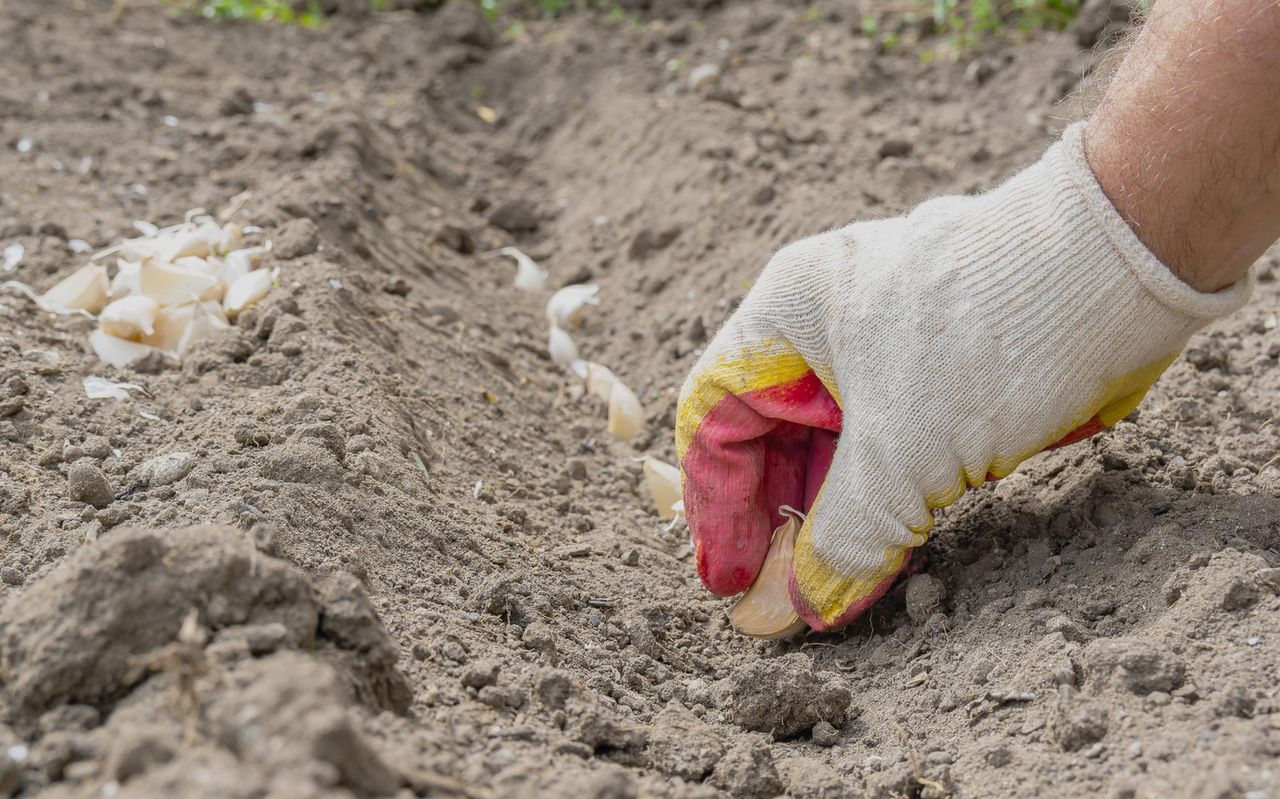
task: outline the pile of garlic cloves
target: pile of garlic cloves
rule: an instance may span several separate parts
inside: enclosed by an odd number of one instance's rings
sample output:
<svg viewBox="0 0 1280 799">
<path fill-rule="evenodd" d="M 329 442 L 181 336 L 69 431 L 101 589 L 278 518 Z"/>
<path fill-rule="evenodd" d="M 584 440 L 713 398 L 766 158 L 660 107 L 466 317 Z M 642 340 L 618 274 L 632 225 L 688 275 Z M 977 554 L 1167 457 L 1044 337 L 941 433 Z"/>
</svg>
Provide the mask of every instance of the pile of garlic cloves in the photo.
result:
<svg viewBox="0 0 1280 799">
<path fill-rule="evenodd" d="M 50 313 L 86 315 L 97 320 L 99 326 L 88 336 L 92 349 L 104 363 L 123 368 L 155 353 L 180 362 L 196 342 L 230 326 L 240 313 L 261 301 L 275 284 L 272 272 L 260 264 L 271 243 L 245 247 L 244 235 L 261 231 L 229 222 L 221 224 L 198 209 L 189 212 L 183 223 L 162 229 L 143 221 L 133 223 L 142 236 L 128 239 L 93 256 L 91 261 L 40 295 L 25 285 L 11 280 L 0 287 L 17 288 Z M 113 270 L 103 262 L 114 256 Z"/>
</svg>

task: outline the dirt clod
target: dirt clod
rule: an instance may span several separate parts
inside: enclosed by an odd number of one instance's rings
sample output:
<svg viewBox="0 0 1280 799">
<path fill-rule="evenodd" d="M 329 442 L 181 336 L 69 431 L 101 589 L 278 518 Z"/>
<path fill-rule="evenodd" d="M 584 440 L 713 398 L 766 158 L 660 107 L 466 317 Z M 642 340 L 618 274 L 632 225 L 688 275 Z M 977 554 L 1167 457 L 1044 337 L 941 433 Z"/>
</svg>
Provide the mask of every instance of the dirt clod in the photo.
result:
<svg viewBox="0 0 1280 799">
<path fill-rule="evenodd" d="M 783 793 L 784 789 L 767 742 L 757 737 L 748 736 L 735 743 L 718 762 L 710 781 L 731 796 L 747 799 L 770 799 Z"/>
<path fill-rule="evenodd" d="M 708 775 L 724 755 L 725 746 L 720 736 L 684 708 L 673 702 L 656 715 L 649 729 L 647 754 L 651 766 L 664 774 L 690 781 L 700 781 Z"/>
<path fill-rule="evenodd" d="M 907 580 L 905 600 L 908 614 L 914 623 L 923 624 L 928 621 L 933 614 L 941 610 L 946 597 L 946 589 L 942 581 L 932 575 L 921 573 L 913 575 Z"/>
<path fill-rule="evenodd" d="M 728 689 L 724 704 L 730 719 L 744 729 L 770 733 L 779 739 L 789 738 L 809 730 L 821 720 L 838 726 L 844 722 L 853 697 L 841 678 L 832 673 L 815 671 L 812 661 L 798 652 L 770 660 L 749 663 L 736 669 L 728 679 Z"/>
</svg>

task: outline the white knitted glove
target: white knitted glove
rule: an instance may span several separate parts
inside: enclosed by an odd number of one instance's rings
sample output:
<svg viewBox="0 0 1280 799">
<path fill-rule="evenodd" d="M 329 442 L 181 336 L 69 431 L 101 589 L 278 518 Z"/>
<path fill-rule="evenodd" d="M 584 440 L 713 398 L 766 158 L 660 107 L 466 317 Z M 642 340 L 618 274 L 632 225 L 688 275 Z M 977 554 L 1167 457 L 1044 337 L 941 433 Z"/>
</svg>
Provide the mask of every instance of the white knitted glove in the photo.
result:
<svg viewBox="0 0 1280 799">
<path fill-rule="evenodd" d="M 884 593 L 931 530 L 934 509 L 952 504 L 968 487 L 1009 474 L 1023 460 L 1047 448 L 1091 436 L 1129 414 L 1198 328 L 1248 301 L 1251 277 L 1215 294 L 1199 293 L 1173 275 L 1135 236 L 1102 192 L 1083 155 L 1083 125 L 1076 125 L 1036 163 L 986 195 L 932 199 L 902 218 L 855 224 L 796 242 L 779 251 L 699 361 L 681 393 L 676 430 L 686 509 L 701 579 L 715 594 L 731 595 L 751 586 L 785 505 L 810 511 L 797 540 L 790 593 L 797 612 L 816 630 L 848 623 Z"/>
</svg>

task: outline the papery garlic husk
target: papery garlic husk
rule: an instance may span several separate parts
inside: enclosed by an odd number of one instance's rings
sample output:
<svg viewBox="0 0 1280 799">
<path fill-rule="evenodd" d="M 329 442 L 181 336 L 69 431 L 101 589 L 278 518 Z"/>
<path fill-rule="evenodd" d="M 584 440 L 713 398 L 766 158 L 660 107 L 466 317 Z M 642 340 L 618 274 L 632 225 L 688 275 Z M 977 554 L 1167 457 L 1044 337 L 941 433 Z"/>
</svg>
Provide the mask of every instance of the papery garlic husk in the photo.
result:
<svg viewBox="0 0 1280 799">
<path fill-rule="evenodd" d="M 63 313 L 80 310 L 93 314 L 101 310 L 109 300 L 109 284 L 106 267 L 96 264 L 88 264 L 70 275 L 39 296 L 37 301 L 43 309 L 57 313 Z"/>
<path fill-rule="evenodd" d="M 248 273 L 238 279 L 228 287 L 223 301 L 223 305 L 228 317 L 233 318 L 241 312 L 253 306 L 266 296 L 272 287 L 273 282 L 270 270 L 260 269 Z"/>
<path fill-rule="evenodd" d="M 678 468 L 647 455 L 643 460 L 642 468 L 647 486 L 654 500 L 657 512 L 661 519 L 674 519 L 678 513 L 673 507 L 682 501 L 682 494 L 680 472 Z"/>
<path fill-rule="evenodd" d="M 203 314 L 213 317 L 226 327 L 227 321 L 220 302 L 207 300 L 199 303 L 192 302 L 177 306 L 162 308 L 156 316 L 153 334 L 143 337 L 142 342 L 156 348 L 167 352 L 178 353 L 187 328 L 192 325 L 198 307 Z"/>
<path fill-rule="evenodd" d="M 587 391 L 596 396 L 606 403 L 610 401 L 613 386 L 617 379 L 611 370 L 604 366 L 593 362 L 587 362 L 585 368 L 586 372 L 585 377 Z"/>
<path fill-rule="evenodd" d="M 113 298 L 118 299 L 133 294 L 141 293 L 140 284 L 140 274 L 141 264 L 118 258 L 116 262 L 117 270 L 110 283 L 110 293 Z"/>
<path fill-rule="evenodd" d="M 517 273 L 513 283 L 516 288 L 528 291 L 539 291 L 544 290 L 548 276 L 548 272 L 540 268 L 534 260 L 516 247 L 505 247 L 487 253 L 485 257 L 492 257 L 502 255 L 508 256 L 514 259 L 517 265 Z"/>
<path fill-rule="evenodd" d="M 154 331 L 154 321 L 159 311 L 159 304 L 149 297 L 142 295 L 130 295 L 110 302 L 99 315 L 99 326 L 104 333 L 119 338 L 137 340 L 144 335 L 151 335 Z"/>
<path fill-rule="evenodd" d="M 89 340 L 94 351 L 103 362 L 119 368 L 125 367 L 146 357 L 156 350 L 148 345 L 112 336 L 99 329 L 90 333 Z"/>
<path fill-rule="evenodd" d="M 580 322 L 582 309 L 587 305 L 598 304 L 599 286 L 592 284 L 575 284 L 563 288 L 555 292 L 548 302 L 546 310 L 547 317 L 552 325 L 565 329 Z"/>
<path fill-rule="evenodd" d="M 193 304 L 193 314 L 177 345 L 177 352 L 180 358 L 184 358 L 193 345 L 220 330 L 228 329 L 229 325 L 225 318 L 219 313 L 211 313 L 207 306 L 212 306 L 220 311 L 220 306 L 213 302 Z"/>
<path fill-rule="evenodd" d="M 792 516 L 774 531 L 769 550 L 755 581 L 729 611 L 730 622 L 738 632 L 758 638 L 773 639 L 789 636 L 808 627 L 793 607 L 789 592 L 789 582 L 796 538 L 801 526 L 801 520 Z"/>
<path fill-rule="evenodd" d="M 548 350 L 553 362 L 566 369 L 572 368 L 575 363 L 579 361 L 577 348 L 569 334 L 557 327 L 553 326 L 549 329 L 548 342 Z"/>
<path fill-rule="evenodd" d="M 630 440 L 643 429 L 645 421 L 644 409 L 636 395 L 620 381 L 615 378 L 610 393 L 607 428 L 610 433 L 624 440 Z"/>
<path fill-rule="evenodd" d="M 222 289 L 220 279 L 206 271 L 183 268 L 171 263 L 150 258 L 143 261 L 139 273 L 139 284 L 141 293 L 155 300 L 162 306 L 178 305 L 193 301 L 217 297 Z"/>
</svg>

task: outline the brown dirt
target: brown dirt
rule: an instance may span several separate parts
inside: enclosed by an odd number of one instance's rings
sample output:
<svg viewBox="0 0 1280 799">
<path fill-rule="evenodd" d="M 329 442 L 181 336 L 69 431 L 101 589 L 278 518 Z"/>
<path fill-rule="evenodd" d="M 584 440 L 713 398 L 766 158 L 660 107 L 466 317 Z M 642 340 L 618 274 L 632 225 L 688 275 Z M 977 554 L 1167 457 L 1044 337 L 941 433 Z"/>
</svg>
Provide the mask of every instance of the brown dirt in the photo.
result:
<svg viewBox="0 0 1280 799">
<path fill-rule="evenodd" d="M 1137 414 L 1097 440 L 1043 456 L 951 509 L 927 550 L 929 580 L 898 588 L 853 630 L 781 644 L 746 641 L 728 630 L 724 602 L 700 590 L 683 528 L 667 531 L 651 510 L 634 456 L 670 457 L 673 400 L 684 371 L 776 246 L 851 218 L 894 213 L 931 194 L 983 188 L 1033 158 L 1073 112 L 1059 103 L 1091 60 L 1070 32 L 986 48 L 957 62 L 927 64 L 859 37 L 845 3 L 814 19 L 798 6 L 765 0 L 634 27 L 588 18 L 529 24 L 525 41 L 499 41 L 460 7 L 342 19 L 322 31 L 184 20 L 137 0 L 112 22 L 108 2 L 26 3 L 0 10 L 0 244 L 21 241 L 28 255 L 12 276 L 42 286 L 81 263 L 67 239 L 107 246 L 140 218 L 164 223 L 252 192 L 242 216 L 276 240 L 282 287 L 230 332 L 203 343 L 182 367 L 141 373 L 101 368 L 86 348 L 86 321 L 49 317 L 15 294 L 0 299 L 0 796 L 777 796 L 1280 796 L 1280 627 L 1279 345 L 1271 259 L 1252 305 L 1199 336 Z M 510 288 L 513 266 L 474 254 L 510 242 L 541 259 L 557 285 L 589 279 L 602 285 L 602 302 L 575 336 L 587 356 L 609 365 L 641 394 L 652 430 L 632 446 L 608 438 L 598 402 L 578 396 L 546 356 L 542 300 Z M 100 510 L 67 497 L 75 463 L 99 466 L 118 497 Z M 140 382 L 148 397 L 86 401 L 80 380 L 91 373 Z M 686 76 L 704 62 L 720 66 L 721 78 L 690 92 Z M 165 477 L 144 463 L 183 452 Z M 475 116 L 478 103 L 499 111 L 494 126 Z"/>
</svg>

